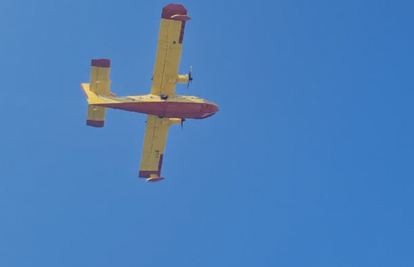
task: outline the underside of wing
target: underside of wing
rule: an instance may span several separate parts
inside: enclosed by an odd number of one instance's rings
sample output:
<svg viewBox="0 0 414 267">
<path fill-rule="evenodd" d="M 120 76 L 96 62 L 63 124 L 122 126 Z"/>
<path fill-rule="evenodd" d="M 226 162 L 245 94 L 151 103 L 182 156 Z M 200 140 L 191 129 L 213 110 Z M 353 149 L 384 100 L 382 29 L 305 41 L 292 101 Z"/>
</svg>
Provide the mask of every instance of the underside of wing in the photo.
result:
<svg viewBox="0 0 414 267">
<path fill-rule="evenodd" d="M 181 119 L 167 118 L 160 118 L 154 115 L 149 115 L 147 121 L 147 126 L 145 136 L 143 151 L 141 162 L 139 177 L 144 178 L 149 178 L 146 180 L 151 182 L 163 180 L 161 176 L 161 170 L 165 151 L 168 134 L 170 126 L 181 122 Z"/>
<path fill-rule="evenodd" d="M 175 93 L 175 89 L 178 78 L 179 65 L 181 60 L 183 38 L 186 21 L 190 19 L 184 6 L 179 4 L 170 4 L 163 8 L 159 37 L 153 81 L 151 93 L 158 95 L 166 94 L 167 95 L 171 95 Z"/>
</svg>

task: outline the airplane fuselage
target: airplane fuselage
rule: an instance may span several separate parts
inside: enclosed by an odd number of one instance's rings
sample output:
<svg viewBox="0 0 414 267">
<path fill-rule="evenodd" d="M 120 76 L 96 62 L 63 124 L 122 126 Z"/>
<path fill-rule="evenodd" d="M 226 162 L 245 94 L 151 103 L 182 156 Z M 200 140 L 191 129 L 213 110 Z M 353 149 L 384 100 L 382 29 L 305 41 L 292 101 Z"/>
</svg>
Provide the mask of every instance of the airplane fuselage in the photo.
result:
<svg viewBox="0 0 414 267">
<path fill-rule="evenodd" d="M 87 98 L 88 106 L 87 112 L 86 125 L 93 127 L 104 127 L 108 108 L 147 114 L 145 135 L 139 172 L 139 178 L 145 178 L 149 182 L 155 182 L 163 180 L 161 173 L 169 130 L 172 125 L 179 124 L 183 127 L 184 119 L 203 119 L 211 116 L 219 111 L 218 105 L 204 99 L 194 96 L 176 95 L 177 84 L 187 84 L 187 89 L 193 79 L 191 66 L 188 74 L 180 74 L 179 70 L 183 46 L 184 33 L 186 25 L 190 19 L 187 9 L 181 4 L 168 4 L 162 10 L 158 44 L 152 78 L 152 85 L 150 89 L 150 94 L 144 95 L 117 97 L 111 90 L 111 81 L 110 77 L 111 65 L 111 60 L 107 58 L 92 59 L 91 66 L 90 82 L 80 84 Z"/>
<path fill-rule="evenodd" d="M 147 114 L 167 118 L 196 119 L 203 119 L 214 115 L 219 109 L 216 104 L 201 98 L 194 96 L 175 95 L 169 96 L 161 96 L 149 94 L 148 95 L 144 95 L 121 97 L 103 96 L 97 95 L 102 101 L 102 103 L 97 103 L 94 105 L 115 109 Z"/>
</svg>

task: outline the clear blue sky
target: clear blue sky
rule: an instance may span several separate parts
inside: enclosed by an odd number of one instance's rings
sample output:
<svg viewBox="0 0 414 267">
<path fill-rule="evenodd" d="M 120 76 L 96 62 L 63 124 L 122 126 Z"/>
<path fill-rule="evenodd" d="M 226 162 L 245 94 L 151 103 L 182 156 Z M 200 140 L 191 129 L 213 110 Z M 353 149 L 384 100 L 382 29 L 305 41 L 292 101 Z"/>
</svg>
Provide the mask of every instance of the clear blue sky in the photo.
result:
<svg viewBox="0 0 414 267">
<path fill-rule="evenodd" d="M 186 26 L 181 72 L 186 73 L 190 65 L 194 65 L 194 81 L 189 90 L 181 84 L 176 92 L 201 96 L 220 105 L 220 112 L 205 120 L 187 120 L 183 132 L 178 125 L 171 129 L 163 169 L 164 181 L 152 184 L 138 178 L 146 115 L 109 110 L 106 125 L 102 130 L 85 126 L 87 105 L 79 83 L 89 81 L 91 59 L 103 57 L 112 59 L 112 90 L 119 95 L 146 94 L 150 89 L 162 7 L 171 2 L 154 0 L 148 1 L 45 1 L 5 0 L 0 3 L 1 136 L 0 143 L 0 267 L 173 266 L 296 266 L 301 267 L 414 266 L 414 180 L 414 143 L 413 108 L 414 36 L 413 1 L 350 0 L 286 1 L 257 0 L 243 3 L 229 0 L 183 2 L 192 18 Z"/>
</svg>

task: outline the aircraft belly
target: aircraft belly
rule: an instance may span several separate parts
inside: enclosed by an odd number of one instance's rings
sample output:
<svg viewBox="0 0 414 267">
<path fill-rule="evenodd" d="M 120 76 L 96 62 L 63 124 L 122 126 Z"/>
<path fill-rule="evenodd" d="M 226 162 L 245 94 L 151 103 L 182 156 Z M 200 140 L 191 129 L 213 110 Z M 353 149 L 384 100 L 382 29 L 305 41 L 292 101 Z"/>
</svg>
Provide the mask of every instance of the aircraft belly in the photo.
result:
<svg viewBox="0 0 414 267">
<path fill-rule="evenodd" d="M 106 107 L 115 109 L 119 109 L 127 111 L 135 112 L 154 115 L 162 117 L 171 118 L 177 118 L 200 119 L 208 117 L 212 115 L 218 111 L 218 109 L 215 105 L 203 103 L 185 102 L 178 102 L 160 101 L 158 102 L 129 102 L 121 103 L 105 104 L 99 105 Z"/>
</svg>

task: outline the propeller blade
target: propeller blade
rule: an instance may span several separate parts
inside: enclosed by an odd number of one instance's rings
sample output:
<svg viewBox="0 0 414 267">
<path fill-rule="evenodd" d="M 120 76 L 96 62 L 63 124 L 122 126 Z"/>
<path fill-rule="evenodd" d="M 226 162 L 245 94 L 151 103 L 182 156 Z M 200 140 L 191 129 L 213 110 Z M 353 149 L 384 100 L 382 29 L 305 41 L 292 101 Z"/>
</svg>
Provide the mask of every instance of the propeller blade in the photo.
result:
<svg viewBox="0 0 414 267">
<path fill-rule="evenodd" d="M 190 82 L 191 84 L 193 79 L 192 74 L 192 66 L 190 66 L 190 69 L 188 74 L 189 80 L 187 86 L 187 90 L 189 88 Z"/>
</svg>

